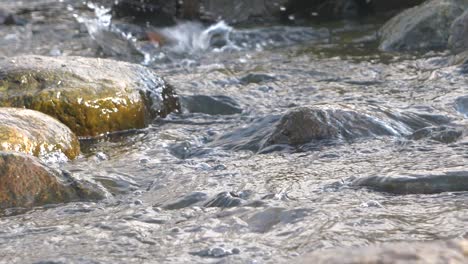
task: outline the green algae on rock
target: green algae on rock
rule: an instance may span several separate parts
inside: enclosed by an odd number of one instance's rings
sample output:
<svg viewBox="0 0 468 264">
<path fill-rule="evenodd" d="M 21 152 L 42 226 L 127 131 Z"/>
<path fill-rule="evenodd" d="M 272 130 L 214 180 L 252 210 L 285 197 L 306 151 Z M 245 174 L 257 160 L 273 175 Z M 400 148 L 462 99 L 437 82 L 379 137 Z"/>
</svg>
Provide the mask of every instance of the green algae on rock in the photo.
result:
<svg viewBox="0 0 468 264">
<path fill-rule="evenodd" d="M 39 159 L 25 154 L 13 152 L 4 152 L 0 151 L 0 209 L 16 207 L 29 207 L 41 205 L 84 200 L 92 200 L 101 199 L 103 195 L 81 182 L 75 180 L 65 173 L 61 173 L 45 166 Z"/>
<path fill-rule="evenodd" d="M 172 87 L 168 85 L 150 69 L 139 65 L 105 59 L 100 59 L 77 57 L 49 57 L 29 55 L 0 60 L 0 106 L 23 107 L 43 112 L 56 118 L 69 127 L 79 136 L 90 137 L 112 132 L 145 127 L 151 120 L 157 117 L 164 117 L 171 112 L 176 111 L 180 108 L 177 96 Z"/>
<path fill-rule="evenodd" d="M 36 156 L 40 156 L 55 152 L 60 152 L 64 154 L 70 159 L 75 158 L 80 152 L 80 147 L 78 139 L 69 128 L 55 119 L 49 116 L 39 112 L 27 109 L 0 107 L 0 151 L 12 151 L 21 152 Z"/>
</svg>

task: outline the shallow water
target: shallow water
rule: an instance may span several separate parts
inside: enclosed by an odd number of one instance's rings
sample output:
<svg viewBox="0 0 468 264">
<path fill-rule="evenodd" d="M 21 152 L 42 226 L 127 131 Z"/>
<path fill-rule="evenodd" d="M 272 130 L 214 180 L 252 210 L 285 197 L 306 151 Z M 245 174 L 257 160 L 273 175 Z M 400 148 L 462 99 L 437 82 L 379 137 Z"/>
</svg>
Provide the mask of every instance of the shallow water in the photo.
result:
<svg viewBox="0 0 468 264">
<path fill-rule="evenodd" d="M 445 66 L 446 54 L 383 54 L 376 51 L 375 34 L 380 22 L 373 20 L 334 25 L 236 29 L 220 23 L 209 30 L 204 25 L 186 24 L 161 31 L 173 36 L 188 30 L 196 37 L 191 39 L 177 38 L 168 46 L 158 47 L 146 41 L 133 41 L 126 31 L 105 26 L 94 37 L 88 33 L 84 18 L 101 27 L 92 9 L 74 1 L 1 1 L 2 6 L 22 10 L 29 23 L 24 26 L 1 26 L 0 31 L 0 56 L 24 54 L 103 56 L 143 63 L 155 69 L 185 98 L 194 95 L 228 95 L 243 112 L 223 116 L 224 110 L 215 108 L 221 114 L 190 113 L 186 107 L 182 114 L 174 114 L 163 120 L 157 120 L 148 128 L 98 139 L 82 141 L 82 154 L 77 160 L 66 162 L 49 161 L 52 166 L 69 171 L 76 177 L 99 183 L 108 193 L 108 198 L 99 202 L 70 203 L 36 208 L 32 210 L 9 209 L 0 216 L 0 263 L 127 263 L 131 262 L 156 263 L 279 263 L 293 260 L 304 253 L 327 248 L 361 246 L 380 242 L 430 240 L 468 236 L 468 192 L 421 195 L 394 195 L 350 186 L 354 178 L 376 175 L 442 174 L 446 172 L 468 170 L 467 118 L 456 110 L 456 99 L 467 94 L 467 78 L 459 68 Z M 372 104 L 396 110 L 447 117 L 465 130 L 464 135 L 455 142 L 443 143 L 427 138 L 412 140 L 402 136 L 363 138 L 351 141 L 319 142 L 262 153 L 242 149 L 246 135 L 234 134 L 228 142 L 219 139 L 230 132 L 254 126 L 253 135 L 262 133 L 271 124 L 263 121 L 285 113 L 292 108 L 318 103 Z M 101 43 L 119 46 L 114 51 Z M 100 43 L 96 36 L 108 40 Z"/>
</svg>

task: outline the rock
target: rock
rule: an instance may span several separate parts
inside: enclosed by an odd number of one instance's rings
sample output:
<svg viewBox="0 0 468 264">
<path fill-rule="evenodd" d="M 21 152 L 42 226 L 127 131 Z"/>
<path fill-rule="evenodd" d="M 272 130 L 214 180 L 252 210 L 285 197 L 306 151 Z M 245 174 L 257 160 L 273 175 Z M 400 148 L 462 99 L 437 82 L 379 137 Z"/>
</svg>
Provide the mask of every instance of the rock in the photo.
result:
<svg viewBox="0 0 468 264">
<path fill-rule="evenodd" d="M 396 194 L 429 194 L 445 192 L 449 192 L 468 191 L 468 171 L 455 171 L 453 172 L 446 172 L 442 174 L 413 175 L 403 176 L 371 176 L 358 179 L 352 183 L 353 186 L 366 187 L 378 191 Z"/>
<path fill-rule="evenodd" d="M 468 240 L 452 240 L 449 241 L 413 242 L 385 243 L 358 248 L 343 248 L 324 250 L 318 250 L 300 257 L 294 261 L 295 263 L 334 264 L 350 264 L 355 263 L 378 264 L 412 264 L 445 263 L 460 264 L 468 262 Z"/>
<path fill-rule="evenodd" d="M 393 112 L 387 109 L 371 105 L 365 106 L 343 105 L 328 105 L 324 104 L 311 107 L 303 107 L 292 110 L 283 116 L 276 126 L 274 130 L 268 137 L 266 145 L 281 144 L 299 145 L 316 140 L 340 139 L 349 140 L 364 137 L 387 136 L 402 136 L 410 134 L 413 130 L 427 126 L 431 124 L 430 120 L 411 113 L 403 113 Z"/>
<path fill-rule="evenodd" d="M 463 96 L 458 98 L 457 98 L 455 102 L 455 106 L 456 110 L 465 116 L 465 118 L 468 118 L 468 96 Z"/>
<path fill-rule="evenodd" d="M 461 52 L 468 51 L 468 10 L 467 10 L 453 22 L 450 29 L 450 36 L 448 42 L 449 47 L 452 52 L 456 54 Z"/>
<path fill-rule="evenodd" d="M 447 48 L 451 25 L 454 20 L 463 13 L 468 6 L 468 0 L 432 0 L 410 9 L 406 10 L 393 18 L 380 29 L 381 41 L 379 48 L 384 51 L 417 51 L 442 50 Z"/>
<path fill-rule="evenodd" d="M 432 126 L 417 130 L 413 134 L 408 137 L 414 140 L 419 140 L 425 138 L 429 138 L 436 141 L 447 144 L 452 143 L 456 141 L 463 136 L 464 132 L 463 128 L 459 127 L 441 126 L 436 127 Z"/>
<path fill-rule="evenodd" d="M 112 10 L 113 16 L 144 25 L 150 24 L 156 26 L 169 26 L 175 24 L 175 17 L 176 19 L 178 1 L 158 0 L 120 0 L 113 3 Z"/>
<path fill-rule="evenodd" d="M 182 96 L 180 99 L 183 110 L 184 109 L 191 113 L 202 113 L 212 115 L 231 115 L 235 114 L 242 113 L 242 110 L 236 101 L 229 97 L 225 96 L 216 96 L 196 95 L 191 96 Z"/>
<path fill-rule="evenodd" d="M 419 4 L 425 0 L 396 0 L 392 1 L 384 0 L 336 0 L 332 1 L 326 0 L 317 0 L 313 1 L 307 0 L 290 0 L 285 6 L 283 13 L 283 20 L 289 20 L 291 17 L 308 20 L 319 20 L 317 21 L 329 20 L 358 18 L 377 13 L 386 13 L 393 10 L 397 10 L 407 8 Z"/>
<path fill-rule="evenodd" d="M 284 6 L 289 0 L 275 0 L 271 1 L 257 0 L 243 1 L 221 0 L 197 0 L 199 9 L 199 17 L 203 20 L 215 21 L 219 20 L 223 20 L 230 24 L 239 24 L 253 22 L 267 22 L 278 21 L 282 13 L 281 6 Z M 197 6 L 192 4 L 192 6 L 196 8 Z M 195 0 L 190 0 L 188 2 L 192 2 Z"/>
<path fill-rule="evenodd" d="M 118 18 L 122 18 L 141 24 L 150 24 L 156 26 L 171 26 L 179 19 L 199 20 L 211 22 L 223 20 L 230 24 L 272 23 L 277 22 L 291 22 L 298 18 L 304 20 L 316 19 L 323 20 L 329 20 L 347 18 L 355 18 L 378 12 L 386 12 L 390 10 L 406 8 L 420 3 L 425 0 L 397 0 L 393 1 L 381 0 L 332 0 L 271 0 L 267 1 L 263 0 L 238 1 L 224 0 L 186 0 L 182 1 L 144 0 L 139 1 L 131 0 L 120 0 L 113 4 L 113 15 Z"/>
<path fill-rule="evenodd" d="M 66 125 L 79 136 L 97 136 L 105 133 L 145 127 L 150 122 L 156 117 L 164 117 L 171 112 L 179 110 L 178 99 L 172 87 L 168 85 L 151 70 L 142 66 L 113 60 L 76 57 L 49 57 L 29 55 L 0 60 L 0 106 L 23 107 L 43 112 L 56 118 Z"/>
<path fill-rule="evenodd" d="M 360 138 L 382 136 L 409 136 L 416 130 L 437 124 L 445 123 L 450 120 L 437 116 L 413 114 L 415 113 L 393 111 L 389 109 L 372 105 L 319 104 L 314 106 L 294 108 L 282 116 L 273 115 L 256 120 L 248 126 L 237 129 L 215 138 L 210 144 L 214 146 L 221 146 L 228 149 L 239 150 L 247 150 L 264 152 L 284 150 L 288 146 L 295 146 L 315 142 L 335 140 L 351 141 Z"/>
<path fill-rule="evenodd" d="M 259 84 L 265 82 L 272 82 L 277 81 L 277 78 L 274 76 L 266 74 L 260 73 L 250 73 L 240 78 L 239 79 L 239 83 L 243 85 L 247 85 L 252 83 L 257 84 Z"/>
<path fill-rule="evenodd" d="M 212 199 L 208 201 L 205 205 L 205 207 L 214 207 L 227 208 L 236 207 L 241 205 L 245 202 L 236 193 L 230 192 L 222 192 L 217 195 Z"/>
<path fill-rule="evenodd" d="M 89 188 L 83 183 L 74 180 L 71 176 L 66 173 L 60 173 L 47 167 L 34 157 L 19 153 L 7 152 L 0 152 L 0 209 L 16 207 L 29 207 L 47 204 L 60 203 L 75 201 L 101 199 L 103 196 L 99 193 Z"/>
<path fill-rule="evenodd" d="M 173 210 L 185 208 L 196 204 L 207 199 L 208 197 L 209 196 L 205 193 L 199 192 L 195 192 L 185 196 L 178 200 L 172 203 L 167 204 L 162 208 L 169 210 Z"/>
<path fill-rule="evenodd" d="M 216 147 L 222 147 L 226 149 L 235 150 L 247 150 L 255 152 L 262 150 L 264 142 L 271 130 L 276 124 L 280 118 L 280 116 L 275 115 L 265 117 L 255 120 L 251 123 L 246 126 L 227 132 L 213 139 L 209 146 Z"/>
<path fill-rule="evenodd" d="M 26 24 L 27 23 L 26 20 L 22 19 L 15 15 L 15 14 L 3 9 L 0 9 L 0 25 L 16 25 L 21 26 Z"/>
<path fill-rule="evenodd" d="M 22 152 L 36 156 L 40 156 L 54 152 L 62 152 L 70 159 L 76 158 L 80 151 L 80 146 L 77 138 L 70 129 L 55 119 L 49 116 L 36 111 L 16 108 L 0 108 L 0 151 L 13 151 Z"/>
</svg>

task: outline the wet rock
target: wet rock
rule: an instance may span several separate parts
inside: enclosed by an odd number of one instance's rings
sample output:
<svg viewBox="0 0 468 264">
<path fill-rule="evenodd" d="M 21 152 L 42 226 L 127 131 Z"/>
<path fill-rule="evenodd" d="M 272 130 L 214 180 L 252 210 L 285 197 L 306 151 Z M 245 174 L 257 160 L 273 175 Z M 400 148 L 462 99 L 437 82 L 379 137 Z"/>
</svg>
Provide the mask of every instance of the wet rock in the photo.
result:
<svg viewBox="0 0 468 264">
<path fill-rule="evenodd" d="M 237 150 L 247 150 L 251 151 L 256 152 L 262 149 L 265 140 L 268 134 L 271 133 L 271 128 L 274 127 L 280 118 L 281 117 L 276 115 L 274 116 L 269 116 L 265 117 L 255 120 L 247 126 L 236 129 L 221 135 L 213 140 L 209 145 L 216 147 L 222 147 L 226 149 Z"/>
<path fill-rule="evenodd" d="M 36 156 L 40 156 L 56 152 L 64 153 L 70 159 L 76 158 L 80 151 L 80 146 L 77 138 L 70 129 L 55 119 L 49 116 L 36 111 L 16 108 L 0 108 L 0 151 L 11 151 L 22 152 Z"/>
<path fill-rule="evenodd" d="M 285 5 L 289 0 L 276 0 L 270 1 L 258 0 L 242 1 L 220 0 L 198 0 L 198 7 L 199 16 L 202 20 L 215 21 L 222 19 L 229 24 L 237 24 L 251 22 L 265 22 L 278 21 L 282 12 L 281 7 Z"/>
<path fill-rule="evenodd" d="M 268 137 L 266 145 L 281 144 L 286 144 L 295 145 L 302 144 L 317 140 L 341 139 L 350 140 L 363 137 L 386 136 L 400 136 L 407 135 L 415 129 L 421 128 L 432 124 L 429 120 L 415 114 L 393 112 L 388 109 L 370 105 L 366 106 L 342 105 L 319 105 L 311 107 L 303 107 L 292 110 L 283 116 L 276 126 L 274 130 Z"/>
<path fill-rule="evenodd" d="M 353 263 L 382 264 L 405 264 L 410 263 L 415 264 L 438 263 L 455 263 L 460 264 L 468 262 L 468 240 L 453 240 L 451 241 L 412 242 L 388 243 L 357 248 L 342 248 L 316 251 L 298 258 L 296 263 L 333 264 L 349 264 Z"/>
<path fill-rule="evenodd" d="M 386 51 L 415 51 L 442 50 L 447 48 L 452 23 L 457 17 L 461 15 L 468 6 L 468 1 L 464 0 L 432 0 L 410 9 L 406 10 L 393 18 L 384 25 L 380 31 L 381 38 L 380 49 Z"/>
<path fill-rule="evenodd" d="M 231 115 L 235 114 L 242 113 L 242 110 L 236 101 L 231 98 L 227 96 L 216 96 L 196 95 L 191 96 L 184 96 L 180 98 L 182 109 L 186 109 L 189 113 L 202 113 L 212 115 Z"/>
<path fill-rule="evenodd" d="M 267 74 L 257 73 L 250 73 L 240 78 L 239 81 L 240 84 L 245 85 L 253 83 L 257 84 L 265 82 L 270 82 L 275 81 L 278 79 L 275 77 Z"/>
<path fill-rule="evenodd" d="M 460 53 L 468 50 L 468 9 L 452 23 L 450 30 L 450 35 L 448 43 L 450 50 L 454 53 Z"/>
<path fill-rule="evenodd" d="M 455 107 L 458 112 L 462 113 L 465 117 L 466 118 L 468 118 L 468 96 L 464 96 L 457 98 L 455 102 Z"/>
<path fill-rule="evenodd" d="M 164 208 L 168 210 L 174 210 L 184 208 L 198 203 L 207 199 L 208 195 L 205 193 L 199 192 L 195 192 L 186 196 L 175 202 L 168 204 L 163 207 Z"/>
<path fill-rule="evenodd" d="M 29 55 L 0 60 L 0 106 L 23 107 L 43 112 L 56 118 L 66 125 L 79 136 L 95 136 L 106 133 L 144 127 L 156 117 L 164 117 L 171 112 L 180 110 L 178 100 L 172 87 L 167 84 L 151 70 L 142 66 L 113 60 L 76 57 L 49 57 Z"/>
<path fill-rule="evenodd" d="M 286 6 L 283 15 L 283 20 L 290 19 L 291 16 L 302 19 L 311 20 L 328 20 L 357 18 L 377 13 L 386 13 L 393 10 L 398 10 L 410 7 L 419 4 L 425 0 L 396 0 L 392 1 L 382 0 L 374 0 L 370 1 L 366 0 L 336 0 L 332 1 L 326 0 L 317 0 L 313 1 L 307 0 L 290 0 Z"/>
<path fill-rule="evenodd" d="M 0 25 L 17 25 L 21 26 L 26 24 L 27 23 L 26 20 L 25 20 L 21 18 L 16 15 L 15 14 L 3 9 L 0 9 Z"/>
<path fill-rule="evenodd" d="M 211 248 L 203 250 L 196 252 L 191 252 L 192 255 L 194 255 L 202 257 L 221 258 L 231 255 L 240 253 L 240 250 L 236 248 L 232 249 L 233 250 L 228 250 L 222 247 L 213 247 L 215 248 Z"/>
<path fill-rule="evenodd" d="M 47 167 L 34 157 L 19 153 L 5 152 L 0 152 L 0 209 L 16 207 L 29 207 L 47 204 L 60 203 L 72 201 L 89 200 L 102 199 L 101 194 L 89 188 L 84 184 L 73 179 L 70 175 L 53 170 Z"/>
<path fill-rule="evenodd" d="M 114 2 L 112 9 L 113 14 L 116 18 L 120 18 L 144 25 L 149 24 L 156 26 L 165 26 L 174 25 L 177 11 L 177 1 L 159 0 L 120 0 Z"/>
<path fill-rule="evenodd" d="M 449 121 L 437 116 L 425 115 L 420 115 L 408 112 L 400 112 L 373 105 L 318 104 L 313 106 L 296 108 L 281 116 L 268 116 L 254 121 L 250 126 L 237 129 L 214 139 L 211 145 L 216 146 L 221 146 L 228 149 L 267 152 L 283 150 L 287 150 L 289 146 L 295 146 L 314 142 L 336 140 L 351 141 L 357 138 L 383 136 L 410 136 L 415 130 Z"/>
<path fill-rule="evenodd" d="M 463 128 L 457 127 L 442 126 L 436 127 L 431 127 L 423 128 L 416 131 L 408 138 L 415 140 L 419 140 L 425 138 L 429 138 L 436 141 L 447 144 L 452 143 L 456 141 L 463 136 L 463 132 L 464 132 Z"/>
<path fill-rule="evenodd" d="M 236 194 L 232 192 L 222 192 L 212 199 L 205 204 L 205 207 L 216 207 L 227 208 L 240 206 L 243 202 L 243 200 Z"/>
<path fill-rule="evenodd" d="M 416 175 L 400 176 L 371 176 L 355 180 L 352 184 L 354 186 L 366 187 L 378 191 L 396 194 L 429 194 L 445 192 L 449 192 L 468 191 L 468 171 L 455 171 L 453 172 L 448 172 L 441 174 Z"/>
</svg>

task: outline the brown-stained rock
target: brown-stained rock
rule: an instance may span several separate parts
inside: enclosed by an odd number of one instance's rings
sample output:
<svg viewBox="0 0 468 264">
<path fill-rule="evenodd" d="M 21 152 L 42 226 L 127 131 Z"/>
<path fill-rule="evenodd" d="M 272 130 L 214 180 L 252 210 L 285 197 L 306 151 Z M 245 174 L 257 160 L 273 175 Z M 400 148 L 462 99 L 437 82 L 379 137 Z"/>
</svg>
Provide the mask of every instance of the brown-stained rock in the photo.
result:
<svg viewBox="0 0 468 264">
<path fill-rule="evenodd" d="M 50 57 L 30 55 L 27 55 L 0 60 L 0 106 L 17 107 L 24 107 L 45 113 L 56 118 L 66 125 L 79 136 L 92 137 L 111 132 L 133 129 L 143 128 L 156 117 L 164 117 L 171 112 L 179 110 L 179 102 L 174 90 L 150 69 L 139 65 L 106 59 L 99 59 L 79 57 Z"/>
<path fill-rule="evenodd" d="M 43 164 L 37 158 L 25 154 L 10 152 L 0 152 L 0 209 L 16 207 L 29 207 L 47 204 L 63 203 L 64 202 L 86 200 L 90 199 L 93 200 L 102 198 L 101 194 L 93 190 L 86 187 L 65 174 L 49 168 Z"/>
<path fill-rule="evenodd" d="M 52 117 L 36 111 L 25 109 L 0 107 L 0 151 L 12 151 L 21 152 L 36 156 L 40 156 L 55 152 L 60 152 L 64 154 L 70 159 L 73 159 L 80 154 L 80 147 L 78 139 L 69 128 Z"/>
</svg>

